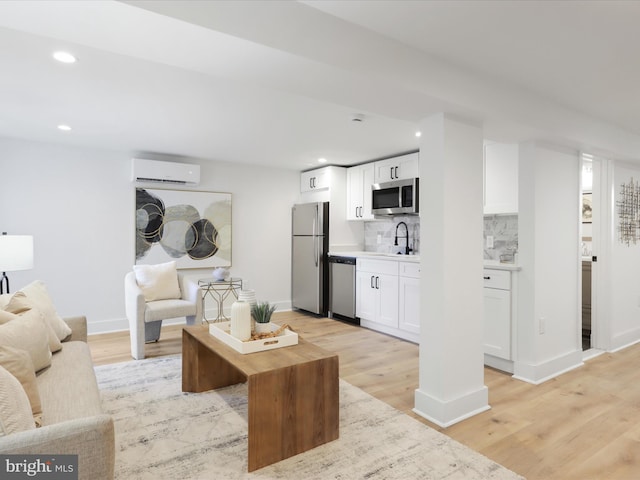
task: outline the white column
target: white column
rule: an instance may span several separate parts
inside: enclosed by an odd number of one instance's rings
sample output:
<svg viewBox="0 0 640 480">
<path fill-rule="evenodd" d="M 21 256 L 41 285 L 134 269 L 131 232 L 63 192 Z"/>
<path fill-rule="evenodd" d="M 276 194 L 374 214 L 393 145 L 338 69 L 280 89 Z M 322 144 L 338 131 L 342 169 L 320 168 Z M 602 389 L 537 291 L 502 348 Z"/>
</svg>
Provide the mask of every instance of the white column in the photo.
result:
<svg viewBox="0 0 640 480">
<path fill-rule="evenodd" d="M 446 427 L 488 409 L 488 388 L 484 385 L 483 322 L 483 135 L 481 126 L 471 124 L 441 113 L 424 119 L 421 123 L 420 173 L 421 305 L 421 321 L 419 371 L 419 387 L 415 393 L 415 412 L 442 427 Z"/>
</svg>

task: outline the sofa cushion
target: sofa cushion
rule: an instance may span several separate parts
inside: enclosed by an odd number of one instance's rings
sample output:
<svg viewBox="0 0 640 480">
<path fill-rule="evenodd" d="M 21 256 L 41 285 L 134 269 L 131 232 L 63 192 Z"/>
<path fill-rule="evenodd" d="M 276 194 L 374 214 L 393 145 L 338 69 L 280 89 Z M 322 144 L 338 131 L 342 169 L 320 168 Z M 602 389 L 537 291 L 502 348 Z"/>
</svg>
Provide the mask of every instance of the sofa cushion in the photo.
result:
<svg viewBox="0 0 640 480">
<path fill-rule="evenodd" d="M 172 261 L 166 263 L 154 265 L 137 265 L 133 267 L 137 283 L 141 290 L 147 302 L 150 301 L 181 298 L 181 292 L 178 280 L 176 262 Z"/>
<path fill-rule="evenodd" d="M 49 425 L 69 420 L 87 417 L 103 413 L 101 405 L 100 393 L 98 388 L 89 347 L 85 342 L 71 341 L 65 343 L 64 348 L 53 356 L 51 367 L 38 373 L 36 379 L 41 398 L 43 413 L 43 426 Z"/>
<path fill-rule="evenodd" d="M 0 364 L 20 382 L 29 400 L 31 407 L 32 413 L 36 426 L 40 426 L 42 417 L 42 409 L 40 397 L 36 381 L 33 364 L 29 353 L 24 350 L 6 346 L 0 346 Z"/>
<path fill-rule="evenodd" d="M 0 310 L 0 325 L 12 320 L 19 320 L 22 314 L 32 309 L 26 300 L 26 296 L 21 292 L 17 292 L 12 299 L 7 307 L 7 308 L 11 308 L 14 313 L 4 310 Z M 50 352 L 54 353 L 58 351 L 62 348 L 62 345 L 50 323 L 45 321 L 49 343 Z"/>
<path fill-rule="evenodd" d="M 0 366 L 0 436 L 3 436 L 35 428 L 35 423 L 33 419 L 28 397 L 18 380 L 4 368 Z"/>
<path fill-rule="evenodd" d="M 51 352 L 49 348 L 48 330 L 42 315 L 39 311 L 34 309 L 26 312 L 20 315 L 19 319 L 10 321 L 0 326 L 0 345 L 4 346 L 8 346 L 25 350 L 29 353 L 36 372 L 50 365 L 51 363 Z"/>
<path fill-rule="evenodd" d="M 68 326 L 57 313 L 50 296 L 43 282 L 36 280 L 19 291 L 24 294 L 26 298 L 14 295 L 7 306 L 6 310 L 13 313 L 17 313 L 27 305 L 41 311 L 45 319 L 51 326 L 55 332 L 59 340 L 63 340 L 71 334 L 71 330 Z M 12 306 L 19 301 L 18 305 Z"/>
</svg>

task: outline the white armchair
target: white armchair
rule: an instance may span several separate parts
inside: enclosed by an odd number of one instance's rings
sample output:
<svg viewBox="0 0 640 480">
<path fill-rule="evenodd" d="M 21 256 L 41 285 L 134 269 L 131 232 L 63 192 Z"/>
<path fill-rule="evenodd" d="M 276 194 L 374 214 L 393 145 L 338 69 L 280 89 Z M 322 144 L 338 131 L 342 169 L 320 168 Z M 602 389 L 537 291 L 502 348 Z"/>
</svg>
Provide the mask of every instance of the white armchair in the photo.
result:
<svg viewBox="0 0 640 480">
<path fill-rule="evenodd" d="M 145 343 L 158 341 L 162 324 L 162 320 L 182 317 L 186 317 L 186 324 L 193 325 L 200 322 L 202 318 L 202 304 L 200 291 L 197 285 L 189 280 L 182 274 L 178 273 L 178 280 L 182 295 L 180 299 L 157 300 L 147 302 L 136 280 L 135 272 L 129 272 L 125 277 L 125 308 L 130 328 L 131 354 L 134 359 L 141 359 L 145 358 L 144 349 Z"/>
</svg>

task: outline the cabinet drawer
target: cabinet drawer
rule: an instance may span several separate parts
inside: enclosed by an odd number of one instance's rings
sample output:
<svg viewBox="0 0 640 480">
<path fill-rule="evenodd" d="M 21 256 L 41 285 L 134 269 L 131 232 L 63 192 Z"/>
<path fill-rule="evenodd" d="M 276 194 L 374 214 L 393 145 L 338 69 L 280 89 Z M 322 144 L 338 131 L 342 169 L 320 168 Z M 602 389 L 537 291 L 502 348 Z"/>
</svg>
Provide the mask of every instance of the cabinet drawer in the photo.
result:
<svg viewBox="0 0 640 480">
<path fill-rule="evenodd" d="M 511 290 L 511 272 L 502 270 L 483 269 L 484 283 L 484 287 L 506 290 Z"/>
<path fill-rule="evenodd" d="M 358 258 L 356 265 L 357 271 L 370 272 L 376 274 L 381 274 L 398 275 L 398 262 L 396 261 L 373 260 L 369 259 L 364 259 Z"/>
<path fill-rule="evenodd" d="M 399 264 L 399 275 L 402 276 L 414 278 L 420 278 L 420 263 L 406 262 L 401 261 Z"/>
</svg>

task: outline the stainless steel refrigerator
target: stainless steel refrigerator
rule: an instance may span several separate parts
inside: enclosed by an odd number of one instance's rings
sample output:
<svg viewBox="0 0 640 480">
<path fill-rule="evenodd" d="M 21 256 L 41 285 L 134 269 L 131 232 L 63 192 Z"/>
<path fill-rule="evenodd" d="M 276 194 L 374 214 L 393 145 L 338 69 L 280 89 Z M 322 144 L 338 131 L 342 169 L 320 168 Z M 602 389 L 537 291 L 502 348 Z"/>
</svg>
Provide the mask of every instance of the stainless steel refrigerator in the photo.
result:
<svg viewBox="0 0 640 480">
<path fill-rule="evenodd" d="M 327 259 L 329 235 L 328 229 L 329 223 L 329 202 L 319 202 L 317 203 L 297 204 L 292 207 L 292 306 L 315 314 L 326 315 L 328 303 L 328 264 Z"/>
</svg>

